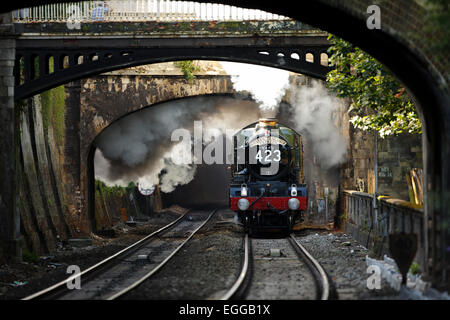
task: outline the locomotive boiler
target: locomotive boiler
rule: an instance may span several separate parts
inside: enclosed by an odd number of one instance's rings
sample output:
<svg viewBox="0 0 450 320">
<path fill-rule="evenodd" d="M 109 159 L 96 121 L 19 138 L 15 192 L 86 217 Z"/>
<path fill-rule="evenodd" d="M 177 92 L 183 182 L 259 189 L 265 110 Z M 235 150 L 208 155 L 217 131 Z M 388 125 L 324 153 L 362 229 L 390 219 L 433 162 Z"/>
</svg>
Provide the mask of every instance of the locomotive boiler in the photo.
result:
<svg viewBox="0 0 450 320">
<path fill-rule="evenodd" d="M 230 184 L 229 199 L 230 208 L 237 213 L 246 230 L 250 235 L 261 229 L 279 229 L 290 232 L 297 221 L 302 218 L 302 213 L 306 210 L 307 202 L 306 186 L 304 182 L 302 137 L 292 129 L 279 123 L 276 119 L 261 119 L 257 122 L 253 123 L 242 129 L 233 136 L 234 144 L 232 175 Z"/>
</svg>

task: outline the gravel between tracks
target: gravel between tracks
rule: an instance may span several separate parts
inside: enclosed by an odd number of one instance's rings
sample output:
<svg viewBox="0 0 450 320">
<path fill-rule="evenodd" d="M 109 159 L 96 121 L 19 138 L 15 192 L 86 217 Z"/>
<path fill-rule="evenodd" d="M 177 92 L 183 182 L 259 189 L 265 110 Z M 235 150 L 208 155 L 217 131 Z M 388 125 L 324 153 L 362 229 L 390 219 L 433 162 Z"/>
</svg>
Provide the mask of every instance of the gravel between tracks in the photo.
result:
<svg viewBox="0 0 450 320">
<path fill-rule="evenodd" d="M 254 238 L 252 241 L 252 251 L 253 255 L 252 268 L 252 280 L 246 296 L 247 300 L 275 300 L 279 299 L 284 300 L 312 300 L 316 298 L 316 287 L 313 275 L 303 260 L 298 258 L 296 253 L 290 243 L 288 238 L 277 239 L 265 238 Z M 279 249 L 281 253 L 280 256 L 270 256 L 270 249 Z"/>
<path fill-rule="evenodd" d="M 241 257 L 243 253 L 243 227 L 234 221 L 234 213 L 229 210 L 219 210 L 213 217 L 186 245 L 174 258 L 151 279 L 142 285 L 135 291 L 125 296 L 124 299 L 218 299 L 232 286 L 241 269 Z M 117 238 L 110 239 L 94 237 L 92 246 L 59 251 L 51 255 L 48 259 L 33 263 L 20 263 L 0 266 L 0 300 L 20 299 L 67 278 L 66 269 L 68 265 L 79 265 L 82 270 L 98 262 L 131 244 L 151 232 L 176 219 L 181 213 L 166 212 L 158 216 L 154 216 L 150 222 L 133 228 L 122 226 L 122 231 Z M 337 232 L 301 231 L 296 234 L 297 239 L 323 266 L 333 281 L 338 293 L 339 299 L 394 299 L 399 295 L 382 279 L 381 290 L 368 290 L 366 284 L 368 276 L 365 258 L 367 251 L 363 246 L 359 245 L 347 235 Z M 25 285 L 13 287 L 14 281 L 27 282 Z"/>
<path fill-rule="evenodd" d="M 240 271 L 241 263 L 243 231 L 241 226 L 234 221 L 234 213 L 228 210 L 219 210 L 211 219 L 160 271 L 133 291 L 121 298 L 126 299 L 218 299 L 232 286 Z"/>
<path fill-rule="evenodd" d="M 359 244 L 348 235 L 338 232 L 332 233 L 328 232 L 306 231 L 296 233 L 296 238 L 323 267 L 332 279 L 337 291 L 339 300 L 348 300 L 387 299 L 398 294 L 382 278 L 380 290 L 369 290 L 367 287 L 367 280 L 370 275 L 366 272 L 367 268 L 365 258 L 368 253 L 367 249 L 363 246 Z"/>
<path fill-rule="evenodd" d="M 33 263 L 17 263 L 6 265 L 0 265 L 0 300 L 4 300 L 21 299 L 61 281 L 65 279 L 70 275 L 66 273 L 68 265 L 78 265 L 82 271 L 132 244 L 146 235 L 158 229 L 179 217 L 181 213 L 178 211 L 165 211 L 165 212 L 153 215 L 150 220 L 135 227 L 129 227 L 124 224 L 115 227 L 119 235 L 115 238 L 103 238 L 96 236 L 92 236 L 94 242 L 91 246 L 80 248 L 65 247 L 37 262 Z M 14 281 L 25 284 L 14 287 Z"/>
</svg>

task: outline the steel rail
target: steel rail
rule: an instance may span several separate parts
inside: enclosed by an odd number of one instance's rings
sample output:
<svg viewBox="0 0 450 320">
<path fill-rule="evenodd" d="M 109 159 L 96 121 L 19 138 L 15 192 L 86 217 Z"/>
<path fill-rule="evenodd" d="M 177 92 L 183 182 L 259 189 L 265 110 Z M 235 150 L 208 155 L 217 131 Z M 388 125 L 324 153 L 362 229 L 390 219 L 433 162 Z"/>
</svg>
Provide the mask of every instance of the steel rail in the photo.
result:
<svg viewBox="0 0 450 320">
<path fill-rule="evenodd" d="M 307 265 L 311 270 L 313 275 L 316 279 L 316 284 L 319 286 L 320 300 L 328 300 L 330 297 L 330 286 L 326 272 L 316 259 L 298 242 L 291 233 L 289 240 L 289 242 L 296 252 L 300 261 L 302 258 L 307 261 Z M 243 298 L 241 297 L 237 297 L 237 292 L 243 293 L 249 284 L 245 284 L 245 280 L 249 278 L 250 271 L 250 253 L 251 241 L 246 233 L 244 243 L 244 260 L 240 274 L 231 288 L 219 300 L 229 300 L 235 298 Z"/>
<path fill-rule="evenodd" d="M 219 299 L 222 300 L 229 300 L 236 296 L 237 291 L 242 288 L 245 280 L 247 278 L 249 271 L 250 248 L 250 241 L 248 235 L 248 234 L 245 235 L 244 244 L 244 260 L 240 274 L 238 278 L 234 284 L 230 289 L 224 296 Z"/>
<path fill-rule="evenodd" d="M 327 275 L 325 271 L 318 261 L 296 240 L 293 234 L 290 234 L 290 243 L 296 250 L 296 252 L 300 254 L 308 263 L 307 264 L 310 268 L 312 272 L 321 288 L 320 289 L 320 300 L 328 300 L 330 296 L 330 286 Z"/>
<path fill-rule="evenodd" d="M 155 231 L 136 242 L 111 256 L 99 262 L 78 274 L 71 276 L 60 282 L 38 292 L 24 298 L 21 300 L 31 300 L 37 298 L 43 298 L 47 295 L 55 293 L 59 290 L 63 289 L 69 282 L 86 275 L 90 274 L 104 266 L 108 263 L 134 248 L 138 248 L 138 245 L 144 245 L 146 241 L 147 241 L 157 235 L 171 227 L 183 218 L 189 211 L 188 211 L 167 225 Z"/>
<path fill-rule="evenodd" d="M 133 290 L 141 284 L 148 279 L 164 266 L 194 235 L 199 230 L 206 224 L 217 211 L 217 209 L 214 209 L 205 221 L 191 233 L 189 237 L 184 240 L 176 249 L 157 266 L 144 276 L 142 277 L 131 285 L 127 287 L 115 294 L 106 299 L 108 300 L 114 300 Z"/>
</svg>

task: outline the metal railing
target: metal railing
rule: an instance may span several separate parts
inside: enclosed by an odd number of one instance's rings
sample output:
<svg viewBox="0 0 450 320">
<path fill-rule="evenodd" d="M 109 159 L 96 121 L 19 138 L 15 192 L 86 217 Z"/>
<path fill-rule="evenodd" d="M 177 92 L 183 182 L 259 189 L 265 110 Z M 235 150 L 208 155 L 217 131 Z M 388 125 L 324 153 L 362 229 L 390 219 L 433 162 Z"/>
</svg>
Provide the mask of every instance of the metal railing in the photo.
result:
<svg viewBox="0 0 450 320">
<path fill-rule="evenodd" d="M 187 1 L 145 0 L 109 0 L 105 1 L 87 1 L 68 3 L 57 3 L 16 10 L 12 12 L 14 22 L 18 23 L 47 22 L 66 22 L 70 21 L 81 22 L 126 22 L 151 21 L 174 22 L 199 21 L 249 21 L 254 20 L 258 21 L 275 20 L 290 20 L 290 18 L 283 16 L 253 9 L 247 9 L 228 5 L 208 3 L 202 3 Z"/>
<path fill-rule="evenodd" d="M 412 203 L 402 200 L 389 197 L 381 197 L 377 202 L 377 209 L 374 208 L 374 195 L 362 192 L 343 190 L 346 217 L 348 222 L 356 225 L 361 229 L 365 231 L 370 232 L 372 236 L 376 236 L 382 238 L 386 241 L 389 234 L 398 232 L 411 233 L 417 234 L 418 248 L 416 259 L 421 265 L 425 265 L 425 253 L 424 219 L 423 209 L 417 207 Z"/>
</svg>

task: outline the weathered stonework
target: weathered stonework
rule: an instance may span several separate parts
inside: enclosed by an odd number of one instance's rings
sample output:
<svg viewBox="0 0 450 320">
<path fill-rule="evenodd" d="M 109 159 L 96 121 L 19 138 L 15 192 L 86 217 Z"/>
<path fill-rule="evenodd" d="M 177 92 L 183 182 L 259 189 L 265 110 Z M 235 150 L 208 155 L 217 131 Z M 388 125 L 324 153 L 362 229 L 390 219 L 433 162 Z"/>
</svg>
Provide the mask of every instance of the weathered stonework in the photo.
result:
<svg viewBox="0 0 450 320">
<path fill-rule="evenodd" d="M 409 201 L 409 197 L 408 186 L 405 174 L 409 174 L 411 169 L 416 168 L 422 169 L 423 165 L 421 139 L 421 135 L 402 134 L 396 137 L 391 137 L 383 139 L 378 139 L 378 179 L 379 187 L 378 192 L 381 194 L 404 200 Z"/>
<path fill-rule="evenodd" d="M 9 14 L 0 14 L 0 125 L 1 129 L 0 138 L 0 188 L 1 192 L 0 197 L 0 261 L 13 259 L 21 256 L 20 235 L 20 217 L 17 205 L 18 200 L 18 194 L 16 191 L 17 180 L 15 175 L 16 169 L 17 147 L 16 142 L 14 104 L 14 86 L 15 84 L 13 71 L 15 62 L 15 31 Z"/>
<path fill-rule="evenodd" d="M 191 82 L 187 82 L 183 76 L 170 76 L 114 75 L 108 74 L 86 79 L 81 82 L 80 103 L 81 108 L 80 113 L 80 188 L 81 204 L 87 204 L 89 195 L 89 185 L 92 184 L 93 178 L 88 170 L 95 145 L 95 139 L 100 132 L 113 122 L 130 113 L 152 105 L 171 100 L 195 96 L 212 95 L 229 95 L 235 93 L 229 76 L 199 76 Z M 93 220 L 92 213 L 86 205 L 82 205 L 80 209 L 83 223 L 80 227 L 82 232 L 90 232 L 89 226 Z M 106 103 L 113 100 L 112 104 Z"/>
<path fill-rule="evenodd" d="M 407 201 L 410 201 L 406 174 L 415 168 L 423 169 L 423 162 L 421 140 L 421 135 L 402 134 L 398 136 L 387 137 L 383 139 L 378 137 L 377 141 L 378 163 L 378 194 L 390 196 Z M 349 156 L 347 162 L 341 167 L 341 184 L 343 190 L 354 190 L 371 193 L 375 192 L 375 178 L 374 174 L 375 158 L 375 132 L 366 132 L 354 128 L 350 123 L 347 129 L 347 136 L 350 143 L 348 151 Z M 346 118 L 349 116 L 345 113 L 341 115 Z"/>
<path fill-rule="evenodd" d="M 109 74 L 67 84 L 62 92 L 58 90 L 50 94 L 64 94 L 63 100 L 57 99 L 65 105 L 63 118 L 52 118 L 52 112 L 43 114 L 44 109 L 49 110 L 52 106 L 42 106 L 41 94 L 27 100 L 20 114 L 20 140 L 18 182 L 18 200 L 22 228 L 23 246 L 26 250 L 43 254 L 54 250 L 58 242 L 72 237 L 88 236 L 90 232 L 107 228 L 123 219 L 123 211 L 127 217 L 135 212 L 127 195 L 103 194 L 93 186 L 93 153 L 96 136 L 111 123 L 130 113 L 161 102 L 193 96 L 216 94 L 222 95 L 234 93 L 229 76 L 201 75 L 191 82 L 186 82 L 182 75 L 176 74 L 168 77 L 137 75 Z M 63 130 L 55 131 L 56 121 L 63 121 Z M 96 209 L 100 213 L 91 217 Z M 98 193 L 97 197 L 93 198 L 93 193 Z M 47 97 L 44 103 L 50 103 Z M 109 104 L 104 101 L 114 102 Z"/>
<path fill-rule="evenodd" d="M 291 20 L 269 21 L 258 21 L 202 21 L 182 22 L 160 21 L 132 22 L 82 23 L 80 29 L 68 29 L 67 24 L 63 22 L 47 23 L 24 23 L 18 24 L 18 32 L 23 33 L 37 33 L 50 35 L 54 34 L 79 35 L 107 34 L 121 36 L 128 34 L 135 36 L 143 35 L 156 37 L 181 36 L 195 35 L 196 36 L 221 37 L 229 35 L 243 35 L 248 34 L 255 35 L 266 35 L 309 34 L 323 34 L 322 31 L 300 22 Z"/>
</svg>

